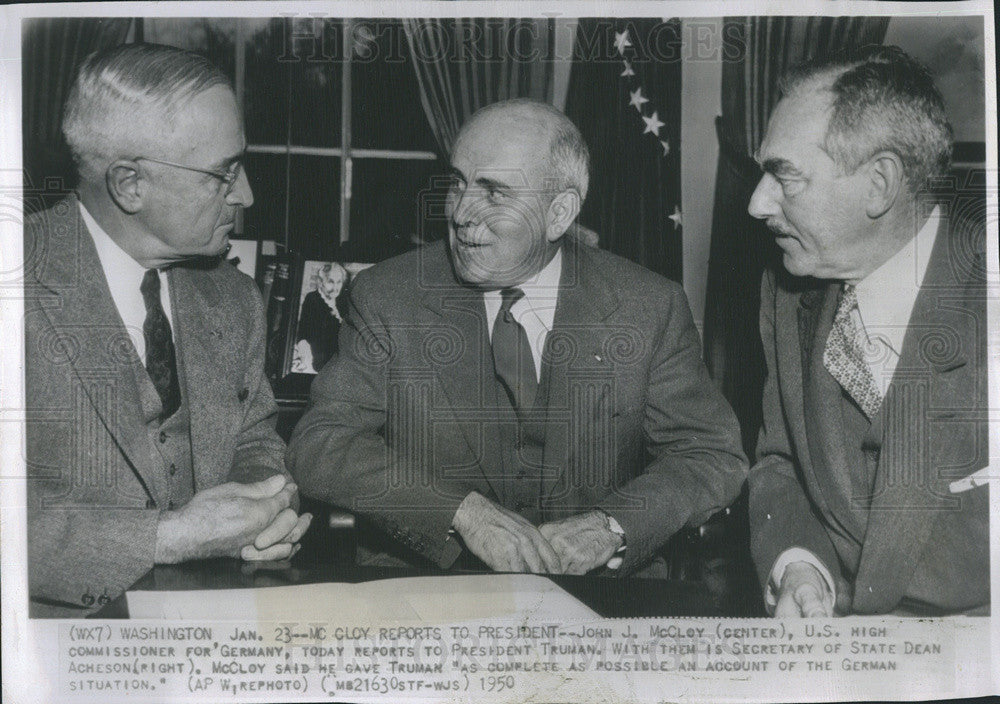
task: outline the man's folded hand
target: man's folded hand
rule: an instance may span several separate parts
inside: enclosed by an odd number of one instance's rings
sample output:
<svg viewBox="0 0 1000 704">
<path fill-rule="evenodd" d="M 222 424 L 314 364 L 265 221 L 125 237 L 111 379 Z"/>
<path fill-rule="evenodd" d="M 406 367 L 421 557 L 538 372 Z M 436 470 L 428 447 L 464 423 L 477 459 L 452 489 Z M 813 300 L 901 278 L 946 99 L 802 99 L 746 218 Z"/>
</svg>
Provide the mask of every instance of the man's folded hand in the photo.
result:
<svg viewBox="0 0 1000 704">
<path fill-rule="evenodd" d="M 533 525 L 520 515 L 496 504 L 476 492 L 470 492 L 459 507 L 453 520 L 453 526 L 470 550 L 493 570 L 509 572 L 561 573 L 562 566 L 558 556 L 552 547 Z"/>
<path fill-rule="evenodd" d="M 297 487 L 281 474 L 249 484 L 229 482 L 197 492 L 189 502 L 179 509 L 162 512 L 157 530 L 156 563 L 174 563 L 186 560 L 222 556 L 237 556 L 248 546 L 254 549 L 252 557 L 276 545 L 294 545 L 288 538 L 299 538 L 310 520 L 299 519 L 289 507 Z M 283 559 L 280 555 L 286 548 L 274 549 L 265 559 Z"/>
<path fill-rule="evenodd" d="M 541 525 L 539 529 L 542 536 L 547 539 L 559 556 L 565 572 L 569 574 L 582 575 L 598 567 L 605 566 L 623 544 L 623 537 L 609 530 L 607 516 L 599 511 L 592 511 Z"/>
<path fill-rule="evenodd" d="M 825 580 L 819 570 L 807 562 L 801 561 L 791 563 L 786 567 L 777 591 L 777 602 L 774 615 L 780 618 L 813 617 L 830 617 L 834 615 L 832 594 Z"/>
</svg>

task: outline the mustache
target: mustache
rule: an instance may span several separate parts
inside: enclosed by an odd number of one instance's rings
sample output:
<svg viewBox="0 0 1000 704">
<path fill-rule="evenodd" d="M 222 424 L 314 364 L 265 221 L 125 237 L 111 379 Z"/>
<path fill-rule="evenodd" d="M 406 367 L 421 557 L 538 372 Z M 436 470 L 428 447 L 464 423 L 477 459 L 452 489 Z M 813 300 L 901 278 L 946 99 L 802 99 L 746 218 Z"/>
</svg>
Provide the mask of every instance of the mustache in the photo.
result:
<svg viewBox="0 0 1000 704">
<path fill-rule="evenodd" d="M 770 230 L 776 234 L 786 236 L 792 236 L 795 234 L 786 225 L 778 221 L 770 219 L 766 221 L 766 225 Z"/>
</svg>

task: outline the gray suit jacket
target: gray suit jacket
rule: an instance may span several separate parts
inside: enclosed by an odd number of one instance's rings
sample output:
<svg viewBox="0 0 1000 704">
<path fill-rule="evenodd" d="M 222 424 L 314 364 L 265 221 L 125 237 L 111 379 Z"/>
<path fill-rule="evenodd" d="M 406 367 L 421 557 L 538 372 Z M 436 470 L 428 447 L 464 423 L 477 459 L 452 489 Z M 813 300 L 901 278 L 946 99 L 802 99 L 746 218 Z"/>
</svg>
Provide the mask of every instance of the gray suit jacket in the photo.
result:
<svg viewBox="0 0 1000 704">
<path fill-rule="evenodd" d="M 763 422 L 756 463 L 749 474 L 752 551 L 763 584 L 780 552 L 794 545 L 805 547 L 822 559 L 844 591 L 852 613 L 947 613 L 981 609 L 989 604 L 989 519 L 987 486 L 955 494 L 948 485 L 988 465 L 987 414 L 986 296 L 983 240 L 957 224 L 949 231 L 943 222 L 909 323 L 898 365 L 880 413 L 883 432 L 872 494 L 853 508 L 840 406 L 821 394 L 804 373 L 822 354 L 837 302 L 839 282 L 795 280 L 767 271 L 762 284 L 760 324 L 768 371 L 763 400 Z"/>
<path fill-rule="evenodd" d="M 628 536 L 623 573 L 643 564 L 682 526 L 698 524 L 738 496 L 747 469 L 734 414 L 711 382 L 701 360 L 700 341 L 680 286 L 619 257 L 567 242 L 553 328 L 546 339 L 539 395 L 546 398 L 543 460 L 532 480 L 540 482 L 541 520 L 552 520 L 600 507 L 616 518 Z M 490 401 L 495 384 L 482 294 L 457 283 L 443 242 L 389 260 L 359 274 L 351 289 L 348 323 L 341 328 L 340 355 L 313 382 L 311 403 L 290 442 L 289 465 L 303 493 L 345 507 L 370 518 L 398 542 L 442 566 L 451 566 L 461 550 L 456 540 L 449 538 L 449 526 L 460 502 L 473 489 L 502 504 L 505 500 L 499 485 L 501 444 L 496 405 Z"/>
<path fill-rule="evenodd" d="M 114 598 L 153 566 L 157 520 L 166 503 L 164 472 L 150 452 L 136 381 L 145 371 L 116 310 L 92 240 L 80 217 L 76 200 L 72 197 L 27 219 L 25 226 L 25 310 L 29 585 L 32 616 L 81 616 Z M 182 372 L 181 385 L 189 408 L 195 491 L 230 481 L 252 481 L 284 471 L 283 444 L 273 429 L 277 408 L 263 372 L 264 332 L 262 304 L 254 283 L 227 262 L 209 270 L 175 268 L 169 271 L 174 334 Z"/>
</svg>

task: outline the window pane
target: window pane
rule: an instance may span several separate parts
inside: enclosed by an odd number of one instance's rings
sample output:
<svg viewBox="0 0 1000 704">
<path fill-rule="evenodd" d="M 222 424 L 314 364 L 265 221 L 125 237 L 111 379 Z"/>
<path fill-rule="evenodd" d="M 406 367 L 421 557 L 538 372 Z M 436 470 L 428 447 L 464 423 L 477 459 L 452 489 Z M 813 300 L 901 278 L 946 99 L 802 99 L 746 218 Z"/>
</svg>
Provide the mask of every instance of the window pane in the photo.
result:
<svg viewBox="0 0 1000 704">
<path fill-rule="evenodd" d="M 274 19 L 261 26 L 254 26 L 251 32 L 248 28 L 245 58 L 245 126 L 247 141 L 252 144 L 287 144 L 287 113 L 289 104 L 288 77 L 292 64 L 281 63 L 277 59 L 281 56 L 285 43 L 285 22 L 281 19 Z"/>
<path fill-rule="evenodd" d="M 264 26 L 256 20 L 248 19 L 245 87 L 246 101 L 247 140 L 253 144 L 285 145 L 289 143 L 300 146 L 340 147 L 341 99 L 340 62 L 334 59 L 334 50 L 339 44 L 340 20 L 323 21 L 312 18 L 270 19 Z"/>
<path fill-rule="evenodd" d="M 340 147 L 341 140 L 342 68 L 340 47 L 342 43 L 342 20 L 321 20 L 314 18 L 296 18 L 286 23 L 290 50 L 283 56 L 279 54 L 282 63 L 292 68 L 289 74 L 292 100 L 291 121 L 291 144 L 303 146 Z M 287 91 L 287 79 L 282 86 Z"/>
<path fill-rule="evenodd" d="M 329 261 L 337 258 L 339 241 L 340 187 L 340 162 L 338 158 L 307 156 L 291 156 L 289 214 L 289 247 L 307 259 Z"/>
<path fill-rule="evenodd" d="M 248 179 L 253 192 L 254 202 L 250 208 L 244 210 L 244 237 L 265 240 L 272 239 L 280 244 L 284 244 L 285 212 L 285 155 L 278 155 L 249 153 L 246 158 L 245 166 Z"/>
<path fill-rule="evenodd" d="M 438 147 L 431 131 L 421 103 L 419 88 L 403 26 L 399 20 L 356 20 L 353 28 L 352 91 L 352 146 L 356 148 L 437 151 Z"/>
<path fill-rule="evenodd" d="M 351 210 L 349 255 L 359 261 L 378 261 L 407 250 L 419 239 L 436 239 L 443 231 L 443 194 L 441 174 L 446 173 L 446 167 L 439 161 L 372 159 L 356 159 L 354 165 Z"/>
</svg>

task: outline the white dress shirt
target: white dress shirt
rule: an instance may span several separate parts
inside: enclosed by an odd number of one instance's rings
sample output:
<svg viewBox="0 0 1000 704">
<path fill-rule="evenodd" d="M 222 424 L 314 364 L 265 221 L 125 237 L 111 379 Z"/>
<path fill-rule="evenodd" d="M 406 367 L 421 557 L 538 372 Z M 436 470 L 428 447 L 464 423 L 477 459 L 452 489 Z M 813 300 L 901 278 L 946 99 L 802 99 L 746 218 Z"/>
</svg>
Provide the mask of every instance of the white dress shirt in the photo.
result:
<svg viewBox="0 0 1000 704">
<path fill-rule="evenodd" d="M 511 307 L 511 313 L 514 318 L 525 330 L 532 353 L 536 374 L 536 380 L 540 380 L 542 356 L 546 339 L 553 326 L 555 311 L 558 299 L 559 285 L 562 266 L 562 252 L 561 247 L 549 263 L 533 278 L 517 286 L 526 294 Z M 489 335 L 491 340 L 493 326 L 502 305 L 501 291 L 497 290 L 483 293 L 487 317 Z"/>
<path fill-rule="evenodd" d="M 893 256 L 856 285 L 858 308 L 853 314 L 855 326 L 864 331 L 870 346 L 865 355 L 883 398 L 886 393 L 898 363 L 909 321 L 926 272 L 941 220 L 941 213 L 938 205 L 913 239 L 911 239 Z M 836 600 L 836 587 L 830 571 L 816 555 L 807 549 L 796 546 L 782 552 L 773 565 L 765 592 L 765 601 L 770 611 L 776 606 L 776 593 L 787 566 L 793 562 L 804 561 L 816 567 L 823 576 L 830 590 L 830 607 Z"/>
<path fill-rule="evenodd" d="M 82 203 L 78 203 L 83 220 L 93 240 L 104 275 L 109 287 L 114 305 L 137 352 L 144 365 L 146 361 L 143 327 L 146 316 L 146 310 L 140 288 L 146 269 L 121 248 L 99 225 Z M 174 324 L 170 302 L 168 278 L 162 271 L 158 271 L 160 282 L 160 300 L 173 331 Z"/>
</svg>

